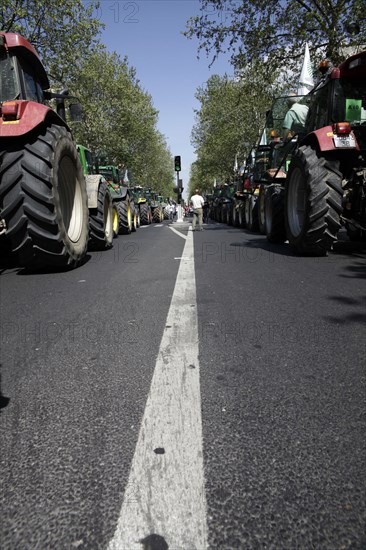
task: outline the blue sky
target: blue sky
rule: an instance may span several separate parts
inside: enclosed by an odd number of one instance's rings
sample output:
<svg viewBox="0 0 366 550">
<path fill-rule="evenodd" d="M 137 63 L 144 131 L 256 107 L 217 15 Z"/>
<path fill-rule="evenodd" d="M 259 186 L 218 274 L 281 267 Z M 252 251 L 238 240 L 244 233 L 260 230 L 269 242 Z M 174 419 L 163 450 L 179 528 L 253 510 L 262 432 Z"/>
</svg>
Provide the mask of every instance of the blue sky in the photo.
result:
<svg viewBox="0 0 366 550">
<path fill-rule="evenodd" d="M 203 52 L 197 60 L 198 41 L 194 39 L 188 40 L 182 34 L 186 27 L 186 21 L 192 16 L 199 14 L 200 6 L 199 0 L 103 0 L 96 15 L 107 26 L 102 34 L 102 41 L 109 51 L 115 51 L 122 56 L 128 56 L 129 65 L 135 67 L 140 84 L 152 97 L 155 108 L 159 111 L 158 128 L 165 137 L 172 155 L 182 155 L 182 171 L 180 175 L 185 188 L 184 197 L 188 186 L 190 165 L 195 159 L 194 151 L 189 139 L 194 122 L 194 110 L 200 106 L 194 97 L 196 89 L 203 84 L 213 74 L 233 74 L 227 57 L 222 56 L 209 68 L 210 60 Z"/>
</svg>

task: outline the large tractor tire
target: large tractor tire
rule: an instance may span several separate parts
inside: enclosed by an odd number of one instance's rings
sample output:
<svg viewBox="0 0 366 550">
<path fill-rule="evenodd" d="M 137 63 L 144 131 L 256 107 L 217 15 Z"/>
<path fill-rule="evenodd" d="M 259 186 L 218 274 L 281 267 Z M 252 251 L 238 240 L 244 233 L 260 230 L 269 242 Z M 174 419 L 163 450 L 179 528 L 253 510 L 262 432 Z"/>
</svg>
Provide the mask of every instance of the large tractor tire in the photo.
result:
<svg viewBox="0 0 366 550">
<path fill-rule="evenodd" d="M 89 214 L 89 245 L 92 250 L 102 250 L 111 248 L 113 243 L 114 229 L 112 198 L 106 182 L 101 182 L 99 186 L 97 199 L 98 203 L 97 209 L 93 209 Z"/>
<path fill-rule="evenodd" d="M 245 198 L 239 206 L 238 209 L 238 226 L 241 228 L 245 228 L 245 207 L 246 201 L 249 199 Z"/>
<path fill-rule="evenodd" d="M 262 234 L 266 234 L 266 214 L 265 210 L 266 206 L 266 187 L 263 185 L 260 186 L 259 195 L 257 200 L 258 206 L 258 222 L 259 232 Z"/>
<path fill-rule="evenodd" d="M 228 226 L 233 225 L 232 211 L 232 207 L 231 204 L 227 204 L 226 209 L 226 222 Z"/>
<path fill-rule="evenodd" d="M 147 225 L 151 224 L 152 218 L 151 214 L 151 210 L 148 204 L 149 203 L 141 203 L 140 206 L 140 215 L 141 225 Z"/>
<path fill-rule="evenodd" d="M 239 223 L 238 218 L 238 208 L 234 205 L 232 205 L 232 215 L 231 213 L 232 219 L 232 224 L 234 227 L 238 227 Z"/>
<path fill-rule="evenodd" d="M 119 233 L 119 220 L 117 204 L 115 203 L 113 203 L 112 208 L 112 213 L 113 237 L 116 238 L 117 238 Z"/>
<path fill-rule="evenodd" d="M 162 210 L 160 206 L 154 208 L 152 220 L 156 223 L 161 223 L 163 218 Z"/>
<path fill-rule="evenodd" d="M 119 234 L 131 234 L 132 230 L 132 225 L 131 206 L 128 194 L 125 199 L 118 202 L 117 206 L 119 218 Z"/>
<path fill-rule="evenodd" d="M 285 219 L 287 236 L 290 243 L 297 253 L 302 255 L 325 256 L 336 240 L 338 231 L 340 227 L 340 216 L 342 212 L 342 174 L 339 170 L 339 161 L 330 154 L 322 156 L 310 146 L 304 145 L 293 155 L 286 182 L 285 195 Z"/>
<path fill-rule="evenodd" d="M 131 210 L 132 226 L 131 228 L 132 232 L 136 232 L 138 226 L 137 223 L 137 209 L 134 203 L 131 203 Z"/>
<path fill-rule="evenodd" d="M 244 211 L 245 223 L 246 228 L 250 231 L 255 232 L 259 231 L 258 212 L 258 200 L 257 196 L 252 195 L 246 198 Z"/>
<path fill-rule="evenodd" d="M 265 218 L 267 241 L 274 243 L 284 243 L 287 239 L 286 234 L 284 210 L 284 191 L 278 187 L 269 187 L 266 192 L 265 203 Z"/>
<path fill-rule="evenodd" d="M 64 127 L 53 124 L 44 124 L 22 138 L 9 138 L 0 151 L 0 206 L 3 218 L 6 222 L 7 236 L 10 240 L 12 252 L 16 254 L 20 265 L 30 268 L 59 267 L 75 267 L 80 264 L 86 254 L 88 242 L 88 207 L 85 181 L 75 145 L 68 130 Z"/>
</svg>

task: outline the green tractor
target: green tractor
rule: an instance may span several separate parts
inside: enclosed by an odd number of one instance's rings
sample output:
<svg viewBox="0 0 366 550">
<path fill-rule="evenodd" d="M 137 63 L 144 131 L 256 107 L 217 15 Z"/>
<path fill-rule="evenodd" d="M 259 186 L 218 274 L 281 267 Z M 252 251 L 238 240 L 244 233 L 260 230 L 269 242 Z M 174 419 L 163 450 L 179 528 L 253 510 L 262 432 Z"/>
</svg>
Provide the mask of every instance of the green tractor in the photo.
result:
<svg viewBox="0 0 366 550">
<path fill-rule="evenodd" d="M 124 179 L 120 169 L 112 165 L 106 165 L 104 166 L 99 166 L 99 171 L 105 178 L 109 184 L 112 195 L 112 199 L 116 202 L 118 211 L 119 229 L 119 234 L 129 234 L 137 229 L 138 225 L 138 217 L 134 200 L 129 188 L 124 183 Z"/>
<path fill-rule="evenodd" d="M 148 199 L 146 189 L 141 186 L 135 186 L 131 189 L 134 202 L 138 211 L 141 225 L 148 225 L 152 223 L 152 213 L 149 200 Z"/>
<path fill-rule="evenodd" d="M 89 247 L 95 250 L 102 250 L 112 247 L 114 237 L 118 236 L 118 234 L 129 234 L 133 230 L 133 226 L 129 193 L 127 187 L 122 184 L 119 172 L 117 168 L 113 166 L 105 166 L 99 167 L 95 155 L 83 145 L 78 144 L 77 148 L 86 182 L 88 200 L 89 216 Z"/>
<path fill-rule="evenodd" d="M 163 221 L 164 217 L 164 209 L 162 205 L 163 199 L 162 195 L 158 195 L 154 190 L 149 189 L 147 193 L 148 200 L 150 201 L 150 205 L 152 213 L 152 221 L 156 223 L 160 223 Z"/>
</svg>

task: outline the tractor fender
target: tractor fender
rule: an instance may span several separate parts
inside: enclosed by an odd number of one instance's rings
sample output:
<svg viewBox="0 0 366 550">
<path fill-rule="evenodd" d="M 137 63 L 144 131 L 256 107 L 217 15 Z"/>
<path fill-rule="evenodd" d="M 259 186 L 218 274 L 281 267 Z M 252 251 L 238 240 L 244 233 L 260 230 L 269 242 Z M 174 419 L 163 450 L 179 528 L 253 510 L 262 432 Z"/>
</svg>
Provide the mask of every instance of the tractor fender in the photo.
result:
<svg viewBox="0 0 366 550">
<path fill-rule="evenodd" d="M 102 181 L 107 181 L 99 174 L 95 174 L 93 175 L 86 175 L 85 177 L 87 193 L 88 203 L 88 208 L 90 209 L 98 207 L 98 194 L 99 186 Z"/>
<path fill-rule="evenodd" d="M 334 140 L 334 135 L 333 130 L 331 125 L 322 128 L 314 131 L 310 133 L 303 139 L 301 141 L 300 145 L 310 145 L 314 144 L 318 147 L 321 152 L 329 151 L 352 150 L 360 150 L 360 149 L 356 138 L 352 130 L 350 136 L 354 138 L 355 146 L 353 147 L 341 147 L 343 148 L 336 147 Z"/>
<path fill-rule="evenodd" d="M 6 104 L 14 104 L 16 111 L 15 120 L 4 120 L 4 116 L 0 116 L 0 138 L 5 137 L 9 138 L 21 136 L 26 134 L 47 120 L 53 122 L 59 126 L 63 126 L 69 129 L 66 123 L 59 117 L 55 111 L 45 105 L 33 101 L 25 100 L 14 100 L 16 101 L 6 102 Z"/>
<path fill-rule="evenodd" d="M 129 191 L 127 187 L 125 186 L 121 186 L 120 191 L 121 199 L 124 200 L 125 200 L 128 195 L 129 195 Z"/>
<path fill-rule="evenodd" d="M 127 197 L 129 197 L 129 191 L 127 187 L 123 186 L 118 186 L 117 188 L 112 190 L 111 193 L 113 202 L 118 202 L 126 200 Z"/>
</svg>

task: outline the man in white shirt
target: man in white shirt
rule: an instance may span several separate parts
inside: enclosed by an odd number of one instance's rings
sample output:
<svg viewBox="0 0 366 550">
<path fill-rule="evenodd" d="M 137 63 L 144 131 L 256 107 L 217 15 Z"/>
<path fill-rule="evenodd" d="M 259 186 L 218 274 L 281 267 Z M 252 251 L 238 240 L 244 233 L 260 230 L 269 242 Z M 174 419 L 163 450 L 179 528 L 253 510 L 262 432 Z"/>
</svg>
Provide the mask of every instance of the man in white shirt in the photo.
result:
<svg viewBox="0 0 366 550">
<path fill-rule="evenodd" d="M 190 202 L 193 208 L 193 210 L 192 231 L 195 231 L 196 224 L 197 220 L 199 225 L 199 230 L 202 231 L 203 229 L 203 211 L 204 199 L 199 193 L 199 189 L 195 189 L 195 194 L 191 197 Z"/>
</svg>

